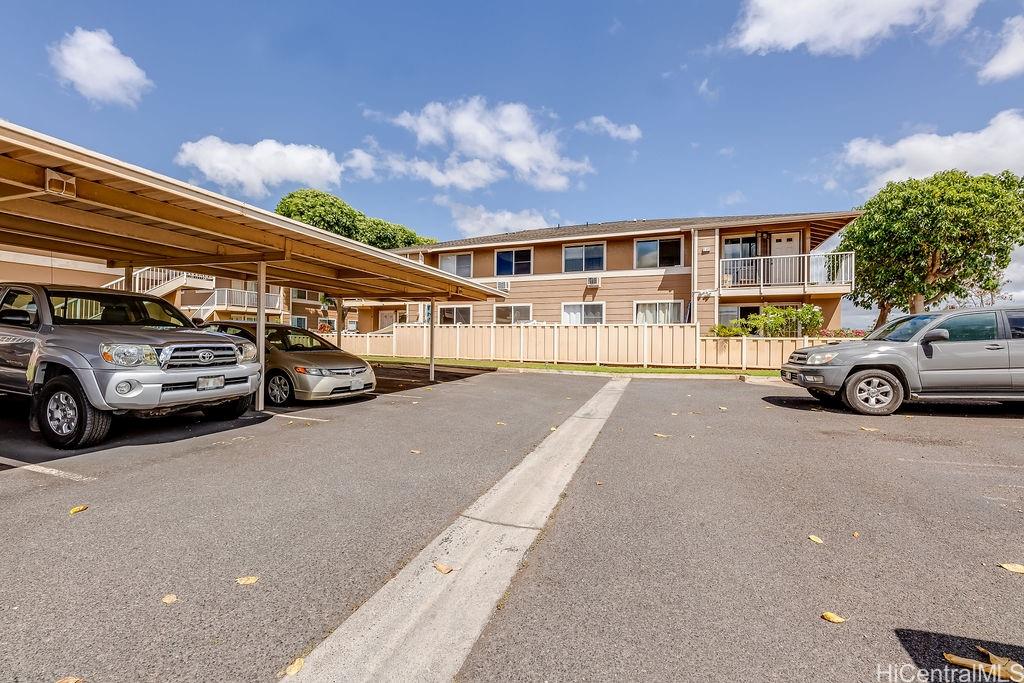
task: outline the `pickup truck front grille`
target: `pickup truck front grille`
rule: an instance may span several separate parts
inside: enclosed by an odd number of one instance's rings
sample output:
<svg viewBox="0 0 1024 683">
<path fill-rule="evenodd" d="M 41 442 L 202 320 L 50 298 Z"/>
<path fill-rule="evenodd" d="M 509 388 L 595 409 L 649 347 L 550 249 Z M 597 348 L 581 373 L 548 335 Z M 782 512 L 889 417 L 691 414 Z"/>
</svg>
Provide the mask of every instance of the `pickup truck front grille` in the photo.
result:
<svg viewBox="0 0 1024 683">
<path fill-rule="evenodd" d="M 160 364 L 164 369 L 185 368 L 200 368 L 230 366 L 237 365 L 237 359 L 235 345 L 179 345 L 165 347 L 159 351 Z"/>
<path fill-rule="evenodd" d="M 806 352 L 796 351 L 791 354 L 788 361 L 790 364 L 801 365 L 806 364 L 808 355 Z"/>
<path fill-rule="evenodd" d="M 176 391 L 189 390 L 195 390 L 197 386 L 196 381 L 188 382 L 165 383 L 160 386 L 163 393 Z M 248 378 L 243 377 L 237 378 L 227 378 L 224 383 L 225 387 L 248 383 Z"/>
</svg>

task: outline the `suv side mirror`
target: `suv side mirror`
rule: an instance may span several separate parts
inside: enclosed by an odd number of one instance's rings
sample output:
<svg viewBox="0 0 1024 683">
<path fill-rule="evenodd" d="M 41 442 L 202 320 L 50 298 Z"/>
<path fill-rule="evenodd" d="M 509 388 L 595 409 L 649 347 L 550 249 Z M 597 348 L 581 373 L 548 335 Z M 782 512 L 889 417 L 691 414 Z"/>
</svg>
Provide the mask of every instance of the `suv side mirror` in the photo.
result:
<svg viewBox="0 0 1024 683">
<path fill-rule="evenodd" d="M 32 323 L 32 317 L 29 311 L 21 309 L 7 309 L 0 312 L 0 324 L 3 324 L 22 327 L 31 327 Z"/>
<path fill-rule="evenodd" d="M 939 341 L 949 341 L 950 337 L 948 330 L 941 328 L 936 328 L 929 331 L 923 336 L 922 341 L 923 344 L 927 344 Z"/>
<path fill-rule="evenodd" d="M 204 325 L 206 321 L 204 319 L 197 317 L 193 317 L 189 320 L 198 327 L 200 327 Z"/>
</svg>

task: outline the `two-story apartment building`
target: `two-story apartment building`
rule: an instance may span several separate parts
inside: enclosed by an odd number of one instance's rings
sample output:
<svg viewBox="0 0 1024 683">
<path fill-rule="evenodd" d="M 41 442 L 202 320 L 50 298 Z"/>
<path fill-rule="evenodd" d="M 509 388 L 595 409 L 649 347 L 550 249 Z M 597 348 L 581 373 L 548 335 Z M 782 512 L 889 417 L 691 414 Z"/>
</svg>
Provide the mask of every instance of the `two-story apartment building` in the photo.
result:
<svg viewBox="0 0 1024 683">
<path fill-rule="evenodd" d="M 854 255 L 821 252 L 819 246 L 860 214 L 844 212 L 638 220 L 557 227 L 475 237 L 397 250 L 406 256 L 507 292 L 505 301 L 473 304 L 438 304 L 438 324 L 512 324 L 531 321 L 568 324 L 665 323 L 698 322 L 707 327 L 750 315 L 767 303 L 780 306 L 812 303 L 822 307 L 828 328 L 841 327 L 840 299 L 851 290 L 854 277 Z M 364 332 L 383 328 L 393 322 L 425 320 L 424 304 L 411 304 L 405 308 L 364 302 L 348 317 L 348 328 Z"/>
</svg>

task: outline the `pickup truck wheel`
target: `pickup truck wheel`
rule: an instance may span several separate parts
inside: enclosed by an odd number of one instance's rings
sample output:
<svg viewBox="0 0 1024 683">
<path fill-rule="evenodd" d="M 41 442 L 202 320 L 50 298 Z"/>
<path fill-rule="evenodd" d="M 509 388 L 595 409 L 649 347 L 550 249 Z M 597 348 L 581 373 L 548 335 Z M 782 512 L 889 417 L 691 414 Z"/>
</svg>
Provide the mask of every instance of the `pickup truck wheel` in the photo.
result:
<svg viewBox="0 0 1024 683">
<path fill-rule="evenodd" d="M 876 369 L 868 369 L 856 373 L 849 377 L 841 391 L 843 401 L 849 408 L 860 414 L 882 416 L 891 414 L 899 408 L 904 399 L 903 386 L 897 377 L 887 371 Z"/>
<path fill-rule="evenodd" d="M 275 407 L 280 407 L 288 405 L 291 401 L 295 392 L 289 377 L 284 373 L 279 371 L 269 375 L 266 384 L 266 397 L 268 402 Z"/>
<path fill-rule="evenodd" d="M 213 420 L 226 421 L 237 419 L 246 413 L 251 407 L 253 398 L 252 393 L 226 402 L 203 408 L 203 412 L 206 417 Z"/>
<path fill-rule="evenodd" d="M 56 377 L 46 382 L 41 391 L 37 403 L 37 420 L 43 437 L 51 446 L 62 449 L 84 448 L 100 442 L 106 438 L 112 422 L 112 414 L 107 411 L 98 410 L 90 404 L 82 388 L 74 378 L 66 375 Z"/>
</svg>

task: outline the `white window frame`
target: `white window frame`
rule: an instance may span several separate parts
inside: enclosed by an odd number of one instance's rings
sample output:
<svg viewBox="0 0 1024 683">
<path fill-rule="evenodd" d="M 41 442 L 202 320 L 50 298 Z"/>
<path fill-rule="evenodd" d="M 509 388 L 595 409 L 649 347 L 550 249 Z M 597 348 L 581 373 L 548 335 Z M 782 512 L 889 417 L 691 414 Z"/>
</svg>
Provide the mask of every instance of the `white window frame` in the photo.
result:
<svg viewBox="0 0 1024 683">
<path fill-rule="evenodd" d="M 336 333 L 338 328 L 337 327 L 337 322 L 336 318 L 328 316 L 318 316 L 317 321 L 317 329 L 312 331 L 316 333 L 320 333 L 319 329 L 321 321 L 325 320 L 330 322 L 332 328 L 330 332 L 327 332 L 327 334 Z"/>
<path fill-rule="evenodd" d="M 686 314 L 686 302 L 683 300 L 638 300 L 633 302 L 633 318 L 634 324 L 641 324 L 638 319 L 638 309 L 639 305 L 650 304 L 678 304 L 680 307 L 680 323 L 647 323 L 651 325 L 685 324 Z"/>
<path fill-rule="evenodd" d="M 756 232 L 746 232 L 742 233 L 733 233 L 720 235 L 719 244 L 719 255 L 720 259 L 733 258 L 758 258 L 762 256 L 760 253 L 760 243 Z M 758 252 L 756 256 L 740 257 L 725 257 L 725 244 L 727 239 L 746 238 L 750 237 L 754 238 L 756 251 Z"/>
<path fill-rule="evenodd" d="M 499 279 L 521 277 L 532 275 L 534 274 L 534 247 L 531 246 L 525 247 L 509 247 L 495 248 L 493 255 L 493 269 L 494 277 Z M 530 269 L 529 273 L 514 275 L 499 275 L 497 272 L 497 256 L 499 252 L 504 252 L 509 251 L 513 252 L 527 250 L 530 252 Z M 514 267 L 514 257 L 513 259 L 513 269 Z"/>
<path fill-rule="evenodd" d="M 561 320 L 563 325 L 567 324 L 565 310 L 566 306 L 572 306 L 579 305 L 583 306 L 590 305 L 599 305 L 601 308 L 601 323 L 579 323 L 583 325 L 604 325 L 606 320 L 606 306 L 604 301 L 570 301 L 561 303 Z M 585 309 L 581 309 L 581 318 L 585 320 Z"/>
<path fill-rule="evenodd" d="M 464 277 L 469 278 L 473 277 L 474 272 L 474 253 L 471 251 L 465 251 L 461 252 L 443 252 L 438 255 L 438 269 L 447 273 L 450 271 L 443 271 L 441 264 L 443 258 L 448 257 L 456 257 L 456 272 L 457 270 L 457 259 L 459 256 L 468 255 L 470 259 L 470 274 L 467 276 L 460 276 L 455 273 L 448 273 L 460 277 Z"/>
<path fill-rule="evenodd" d="M 678 268 L 685 266 L 685 241 L 682 236 L 678 237 L 669 236 L 665 237 L 652 236 L 636 238 L 633 241 L 633 270 L 650 270 Z M 678 240 L 680 244 L 680 263 L 674 266 L 660 266 L 660 241 Z M 649 242 L 653 241 L 658 242 L 658 253 L 659 265 L 642 267 L 638 266 L 638 244 L 640 241 Z M 653 303 L 651 302 L 639 302 L 642 303 Z"/>
<path fill-rule="evenodd" d="M 300 327 L 308 330 L 308 316 L 302 315 L 292 315 L 292 326 L 296 327 Z M 301 326 L 297 325 L 296 322 L 298 320 L 303 320 L 303 325 Z"/>
<path fill-rule="evenodd" d="M 498 323 L 497 318 L 496 311 L 498 307 L 529 307 L 528 322 L 533 320 L 533 303 L 504 303 L 500 304 L 494 303 L 492 310 L 492 320 L 495 325 L 506 325 L 506 323 Z M 514 322 L 514 312 L 513 315 L 513 322 L 507 324 L 510 325 L 525 324 L 523 323 L 518 323 Z"/>
<path fill-rule="evenodd" d="M 594 273 L 607 272 L 608 266 L 607 241 L 590 241 L 586 242 L 580 242 L 562 245 L 562 253 L 561 257 L 562 273 L 566 273 L 579 276 L 587 276 L 587 274 Z M 586 270 L 586 263 L 585 248 L 584 251 L 584 270 L 580 271 L 567 271 L 565 268 L 565 253 L 567 248 L 579 247 L 596 246 L 598 245 L 602 246 L 603 252 L 603 267 L 599 270 Z"/>
<path fill-rule="evenodd" d="M 304 291 L 307 295 L 312 294 L 319 294 L 319 292 L 314 292 L 311 290 L 300 288 L 290 288 L 290 293 L 291 301 L 296 302 L 304 302 L 320 304 L 321 302 L 320 298 L 313 299 L 302 297 L 295 296 L 295 291 Z"/>
<path fill-rule="evenodd" d="M 472 324 L 473 316 L 473 306 L 470 304 L 445 304 L 447 305 L 437 304 L 437 317 L 435 324 L 439 326 L 447 324 L 442 322 L 442 317 L 441 312 L 446 309 L 455 309 L 464 308 L 469 310 L 469 322 L 464 324 L 470 325 Z M 461 323 L 453 323 L 456 325 L 463 324 Z"/>
</svg>

